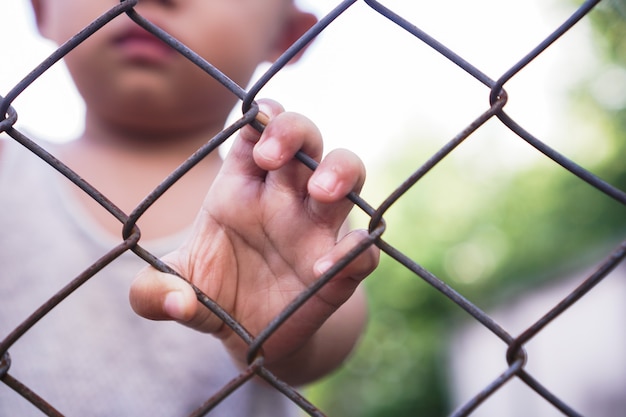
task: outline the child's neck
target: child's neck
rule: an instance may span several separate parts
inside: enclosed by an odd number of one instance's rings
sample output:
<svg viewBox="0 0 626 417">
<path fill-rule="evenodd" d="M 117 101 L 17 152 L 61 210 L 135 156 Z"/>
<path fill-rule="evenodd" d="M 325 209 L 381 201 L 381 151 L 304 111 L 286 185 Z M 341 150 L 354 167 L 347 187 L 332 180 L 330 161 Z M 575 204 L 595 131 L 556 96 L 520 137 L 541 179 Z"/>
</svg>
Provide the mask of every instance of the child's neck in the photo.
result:
<svg viewBox="0 0 626 417">
<path fill-rule="evenodd" d="M 66 144 L 61 151 L 61 157 L 67 164 L 106 196 L 123 211 L 128 214 L 157 186 L 195 151 L 213 136 L 209 133 L 195 137 L 161 138 L 152 143 L 145 139 L 119 138 L 90 137 L 87 129 L 83 138 Z M 221 157 L 215 152 L 205 158 L 160 198 L 139 220 L 138 224 L 142 232 L 142 239 L 151 239 L 168 236 L 181 231 L 191 225 L 207 191 L 221 166 Z M 81 191 L 76 189 L 79 200 L 98 223 L 110 234 L 120 235 L 122 227 L 118 221 Z"/>
</svg>

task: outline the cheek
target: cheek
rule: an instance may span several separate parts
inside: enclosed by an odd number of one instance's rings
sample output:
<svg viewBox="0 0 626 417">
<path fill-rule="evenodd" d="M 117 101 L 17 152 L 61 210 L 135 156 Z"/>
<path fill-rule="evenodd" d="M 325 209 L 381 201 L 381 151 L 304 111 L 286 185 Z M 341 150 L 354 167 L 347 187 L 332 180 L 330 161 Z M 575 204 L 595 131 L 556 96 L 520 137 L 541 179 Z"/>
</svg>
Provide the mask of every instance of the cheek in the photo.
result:
<svg viewBox="0 0 626 417">
<path fill-rule="evenodd" d="M 268 54 L 266 46 L 248 33 L 238 32 L 232 32 L 232 27 L 227 36 L 228 41 L 220 42 L 206 42 L 204 48 L 195 50 L 202 56 L 230 78 L 241 86 L 245 88 L 258 65 L 263 62 Z"/>
<path fill-rule="evenodd" d="M 45 16 L 42 31 L 46 37 L 58 44 L 62 44 L 78 33 L 95 20 L 117 4 L 117 2 L 109 0 L 74 1 L 58 0 L 53 0 L 49 3 L 54 3 L 54 6 L 48 6 L 45 10 Z"/>
<path fill-rule="evenodd" d="M 268 57 L 270 46 L 274 44 L 277 24 L 262 13 L 254 13 L 250 10 L 243 11 L 238 9 L 235 13 L 230 6 L 228 11 L 224 10 L 214 11 L 203 16 L 219 16 L 219 19 L 203 19 L 202 15 L 191 16 L 187 16 L 187 24 L 177 26 L 190 28 L 182 35 L 186 40 L 185 44 L 244 88 L 258 65 Z"/>
</svg>

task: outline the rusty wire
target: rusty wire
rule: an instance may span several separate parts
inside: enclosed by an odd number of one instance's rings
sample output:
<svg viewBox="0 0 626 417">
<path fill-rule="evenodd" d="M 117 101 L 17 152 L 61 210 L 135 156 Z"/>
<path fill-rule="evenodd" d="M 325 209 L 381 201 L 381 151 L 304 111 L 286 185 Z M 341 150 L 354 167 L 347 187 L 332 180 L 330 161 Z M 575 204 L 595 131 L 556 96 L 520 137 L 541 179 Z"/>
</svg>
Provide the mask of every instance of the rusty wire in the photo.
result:
<svg viewBox="0 0 626 417">
<path fill-rule="evenodd" d="M 123 225 L 123 241 L 67 284 L 8 335 L 0 335 L 0 380 L 47 415 L 56 416 L 61 415 L 54 406 L 10 375 L 11 362 L 10 351 L 13 344 L 44 316 L 107 265 L 129 250 L 163 272 L 176 273 L 171 268 L 139 245 L 141 234 L 136 224 L 144 212 L 195 165 L 245 125 L 251 124 L 261 131 L 265 127 L 257 120 L 258 108 L 255 102 L 256 94 L 300 51 L 359 0 L 343 0 L 294 44 L 247 90 L 238 85 L 192 50 L 138 14 L 133 8 L 139 0 L 122 0 L 61 46 L 4 96 L 0 96 L 0 130 L 24 146 L 75 184 L 102 206 Z M 18 113 L 12 106 L 13 101 L 36 80 L 78 45 L 112 20 L 123 14 L 157 36 L 222 84 L 243 103 L 241 118 L 222 131 L 190 157 L 129 214 L 124 213 L 111 201 L 51 154 L 14 127 Z M 469 415 L 508 381 L 517 377 L 565 415 L 576 416 L 580 414 L 546 388 L 524 368 L 528 357 L 523 347 L 548 324 L 584 296 L 626 257 L 626 240 L 620 245 L 572 292 L 518 336 L 514 336 L 456 290 L 384 240 L 385 225 L 384 216 L 388 209 L 440 162 L 487 122 L 495 118 L 540 152 L 571 173 L 620 203 L 626 205 L 626 193 L 588 171 L 532 135 L 504 112 L 507 101 L 506 84 L 536 58 L 587 15 L 601 0 L 588 0 L 567 20 L 527 55 L 523 57 L 497 80 L 493 80 L 470 63 L 404 18 L 377 1 L 362 0 L 373 10 L 388 19 L 459 67 L 488 88 L 490 95 L 490 107 L 447 143 L 414 172 L 377 207 L 373 207 L 354 193 L 347 197 L 370 218 L 369 235 L 307 290 L 302 293 L 258 335 L 252 335 L 220 306 L 195 287 L 198 300 L 238 334 L 249 346 L 248 356 L 249 366 L 192 414 L 198 416 L 205 415 L 231 393 L 254 377 L 260 377 L 285 395 L 311 416 L 325 415 L 293 387 L 281 381 L 264 367 L 263 344 L 286 320 L 348 263 L 373 244 L 451 300 L 508 345 L 507 358 L 508 366 L 502 374 L 454 412 L 454 416 Z M 317 163 L 300 151 L 296 157 L 313 171 Z"/>
</svg>

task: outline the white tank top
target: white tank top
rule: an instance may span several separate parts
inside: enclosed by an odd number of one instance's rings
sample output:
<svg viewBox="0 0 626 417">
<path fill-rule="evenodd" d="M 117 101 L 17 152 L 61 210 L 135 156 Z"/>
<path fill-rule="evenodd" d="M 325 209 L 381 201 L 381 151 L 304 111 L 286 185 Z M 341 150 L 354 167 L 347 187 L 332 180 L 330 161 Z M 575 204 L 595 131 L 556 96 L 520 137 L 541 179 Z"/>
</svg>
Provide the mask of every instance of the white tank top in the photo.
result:
<svg viewBox="0 0 626 417">
<path fill-rule="evenodd" d="M 8 372 L 66 416 L 133 416 L 168 417 L 188 415 L 239 373 L 218 340 L 209 335 L 196 332 L 176 323 L 151 321 L 138 317 L 129 306 L 128 295 L 129 285 L 135 273 L 146 264 L 132 253 L 125 253 L 86 283 L 30 330 L 9 349 L 12 364 Z M 4 338 L 39 306 L 102 256 L 121 242 L 103 232 L 83 211 L 70 192 L 71 183 L 20 145 L 8 140 L 0 158 L 0 341 Z M 254 382 L 246 384 L 211 412 L 208 416 L 299 416 L 298 409 L 283 395 L 264 385 Z M 0 416 L 42 416 L 38 410 L 0 381 Z M 160 257 L 174 248 L 182 236 L 141 244 Z"/>
</svg>

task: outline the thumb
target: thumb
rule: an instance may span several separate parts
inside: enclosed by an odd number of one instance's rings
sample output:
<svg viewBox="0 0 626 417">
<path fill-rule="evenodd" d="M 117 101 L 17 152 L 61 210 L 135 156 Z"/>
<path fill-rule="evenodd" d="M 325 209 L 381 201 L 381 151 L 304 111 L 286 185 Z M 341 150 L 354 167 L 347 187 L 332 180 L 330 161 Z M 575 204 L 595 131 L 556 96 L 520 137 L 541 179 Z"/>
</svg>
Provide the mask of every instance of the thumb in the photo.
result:
<svg viewBox="0 0 626 417">
<path fill-rule="evenodd" d="M 145 318 L 155 320 L 175 320 L 183 322 L 189 321 L 196 315 L 197 303 L 195 292 L 187 282 L 177 276 L 161 272 L 151 266 L 147 266 L 138 273 L 130 289 L 129 298 L 131 306 L 136 313 Z"/>
</svg>

